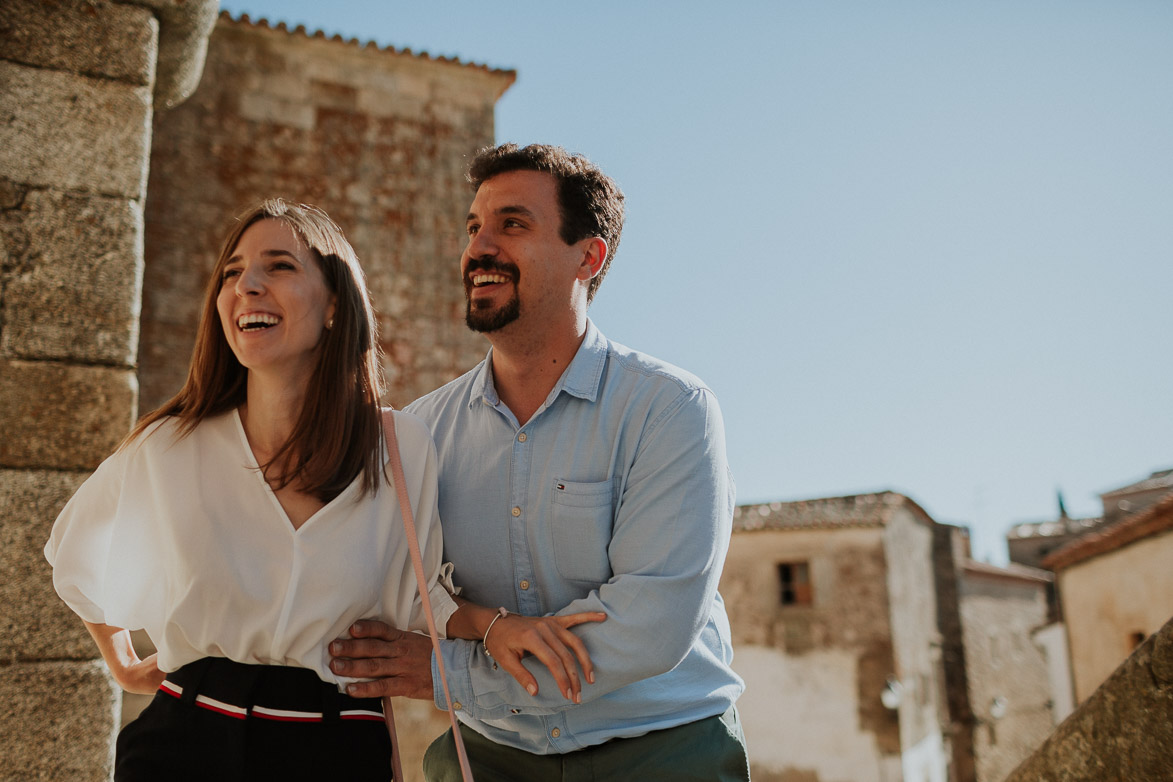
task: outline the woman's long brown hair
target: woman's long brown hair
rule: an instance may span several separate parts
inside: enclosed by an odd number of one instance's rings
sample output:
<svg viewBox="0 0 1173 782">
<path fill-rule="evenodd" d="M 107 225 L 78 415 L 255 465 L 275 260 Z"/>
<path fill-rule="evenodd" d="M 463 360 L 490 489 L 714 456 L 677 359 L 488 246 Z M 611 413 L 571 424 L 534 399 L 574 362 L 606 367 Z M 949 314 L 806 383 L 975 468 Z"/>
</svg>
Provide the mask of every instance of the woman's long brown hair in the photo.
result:
<svg viewBox="0 0 1173 782">
<path fill-rule="evenodd" d="M 282 220 L 296 232 L 320 264 L 328 289 L 337 297 L 332 328 L 326 329 L 318 350 L 317 363 L 290 438 L 262 469 L 278 489 L 291 484 L 326 503 L 343 491 L 362 472 L 364 492 L 375 493 L 382 479 L 382 425 L 380 403 L 382 388 L 376 323 L 363 273 L 355 253 L 339 227 L 320 208 L 271 198 L 240 216 L 224 242 L 207 287 L 197 337 L 186 381 L 181 390 L 164 405 L 142 417 L 125 441 L 132 442 L 154 423 L 169 416 L 178 419 L 180 436 L 187 436 L 202 420 L 240 406 L 246 401 L 247 373 L 227 343 L 216 307 L 223 269 L 247 227 L 263 219 Z"/>
</svg>

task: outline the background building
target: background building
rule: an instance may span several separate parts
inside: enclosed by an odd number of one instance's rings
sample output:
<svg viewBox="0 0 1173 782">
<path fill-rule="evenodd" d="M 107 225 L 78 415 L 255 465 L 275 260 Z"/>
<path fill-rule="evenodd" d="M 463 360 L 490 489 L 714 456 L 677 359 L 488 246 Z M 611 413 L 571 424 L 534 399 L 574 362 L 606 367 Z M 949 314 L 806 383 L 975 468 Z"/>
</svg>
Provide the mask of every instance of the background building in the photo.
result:
<svg viewBox="0 0 1173 782">
<path fill-rule="evenodd" d="M 1078 703 L 1086 699 L 1151 635 L 1157 632 L 1173 614 L 1173 493 L 1142 511 L 1123 518 L 1062 548 L 1044 560 L 1044 565 L 1056 571 L 1070 650 L 1075 697 Z"/>
<path fill-rule="evenodd" d="M 145 270 L 138 374 L 144 411 L 159 405 L 179 389 L 185 377 L 204 287 L 232 217 L 265 198 L 277 196 L 324 206 L 349 237 L 364 268 L 378 315 L 388 386 L 387 400 L 399 407 L 462 373 L 483 357 L 488 343 L 464 326 L 464 298 L 457 264 L 465 241 L 463 227 L 471 195 L 465 177 L 467 162 L 478 148 L 494 143 L 494 104 L 515 79 L 515 73 L 289 30 L 222 15 L 211 34 L 203 80 L 185 104 L 155 119 L 145 214 Z"/>
<path fill-rule="evenodd" d="M 730 614 L 735 650 L 734 665 L 748 685 L 738 705 L 750 745 L 754 779 L 763 782 L 788 779 L 927 782 L 999 782 L 1046 737 L 1053 727 L 1045 657 L 1031 639 L 1031 631 L 1046 621 L 1048 573 L 1020 566 L 1000 568 L 971 561 L 964 531 L 934 522 L 914 501 L 895 492 L 738 507 L 721 590 Z"/>
</svg>

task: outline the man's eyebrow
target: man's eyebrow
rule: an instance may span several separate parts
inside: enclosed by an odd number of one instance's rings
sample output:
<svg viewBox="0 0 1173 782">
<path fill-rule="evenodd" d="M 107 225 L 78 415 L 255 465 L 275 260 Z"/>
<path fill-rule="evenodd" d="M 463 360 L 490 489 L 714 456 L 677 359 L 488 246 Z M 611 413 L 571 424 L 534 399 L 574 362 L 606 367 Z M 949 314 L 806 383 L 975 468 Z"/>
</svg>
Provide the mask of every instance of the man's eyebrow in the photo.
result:
<svg viewBox="0 0 1173 782">
<path fill-rule="evenodd" d="M 533 212 L 524 206 L 516 205 L 500 207 L 496 212 L 498 214 L 509 214 L 532 218 L 535 216 Z"/>
<path fill-rule="evenodd" d="M 536 215 L 529 209 L 520 205 L 507 205 L 494 210 L 494 214 L 501 215 L 518 215 L 532 219 Z M 474 213 L 470 211 L 466 217 L 466 224 L 480 218 Z"/>
</svg>

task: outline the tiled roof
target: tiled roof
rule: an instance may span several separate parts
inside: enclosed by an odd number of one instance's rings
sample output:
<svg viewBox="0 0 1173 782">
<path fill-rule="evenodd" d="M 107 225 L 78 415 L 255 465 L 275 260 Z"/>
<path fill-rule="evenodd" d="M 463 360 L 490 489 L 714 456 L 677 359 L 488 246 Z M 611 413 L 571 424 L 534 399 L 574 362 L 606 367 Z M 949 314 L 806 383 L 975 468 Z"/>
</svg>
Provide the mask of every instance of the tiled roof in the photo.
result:
<svg viewBox="0 0 1173 782">
<path fill-rule="evenodd" d="M 866 527 L 887 525 L 896 509 L 907 507 L 929 524 L 933 520 L 913 501 L 900 493 L 885 491 L 876 493 L 796 501 L 741 505 L 734 510 L 733 528 L 735 532 L 784 529 Z"/>
<path fill-rule="evenodd" d="M 1119 494 L 1140 492 L 1163 488 L 1173 489 L 1173 468 L 1153 472 L 1147 479 L 1103 493 L 1100 497 L 1110 497 Z"/>
<path fill-rule="evenodd" d="M 1083 536 L 1052 553 L 1043 560 L 1042 565 L 1051 570 L 1057 571 L 1096 556 L 1116 550 L 1141 539 L 1173 531 L 1173 492 L 1148 508 L 1099 530 Z"/>
<path fill-rule="evenodd" d="M 1051 582 L 1054 578 L 1053 574 L 1047 571 L 1015 563 L 1010 563 L 1004 567 L 981 562 L 971 559 L 964 562 L 962 566 L 964 572 L 969 575 L 987 576 L 1002 579 L 1036 582 Z"/>
<path fill-rule="evenodd" d="M 1056 537 L 1069 534 L 1081 534 L 1088 531 L 1102 523 L 1103 519 L 1099 517 L 1061 519 L 1042 522 L 1027 522 L 1016 524 L 1007 532 L 1006 539 L 1019 539 L 1045 537 Z"/>
<path fill-rule="evenodd" d="M 327 39 L 338 43 L 359 48 L 370 49 L 396 55 L 414 57 L 425 60 L 481 70 L 490 73 L 508 77 L 511 83 L 516 77 L 516 71 L 511 69 L 501 69 L 491 68 L 486 65 L 461 61 L 458 57 L 433 56 L 424 51 L 416 53 L 409 48 L 381 47 L 373 41 L 362 42 L 357 38 L 346 38 L 337 34 L 328 37 L 322 30 L 308 31 L 304 25 L 298 25 L 291 30 L 285 22 L 271 23 L 269 19 L 262 17 L 255 20 L 251 19 L 249 14 L 243 13 L 237 18 L 233 18 L 229 11 L 220 11 L 219 21 L 242 26 L 285 32 L 307 38 Z"/>
</svg>

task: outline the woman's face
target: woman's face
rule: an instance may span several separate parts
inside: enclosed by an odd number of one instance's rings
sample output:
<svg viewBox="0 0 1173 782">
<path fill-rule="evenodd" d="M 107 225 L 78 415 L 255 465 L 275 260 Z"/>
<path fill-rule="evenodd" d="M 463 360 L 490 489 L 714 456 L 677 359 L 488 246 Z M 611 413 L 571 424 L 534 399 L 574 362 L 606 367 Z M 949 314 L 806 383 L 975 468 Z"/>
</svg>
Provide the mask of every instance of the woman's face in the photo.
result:
<svg viewBox="0 0 1173 782">
<path fill-rule="evenodd" d="M 296 382 L 307 381 L 315 366 L 316 353 L 324 332 L 335 314 L 336 296 L 328 290 L 319 262 L 291 226 L 282 220 L 266 218 L 254 223 L 245 230 L 222 270 L 217 305 L 222 327 L 229 345 L 241 364 L 252 372 L 278 373 Z"/>
</svg>

